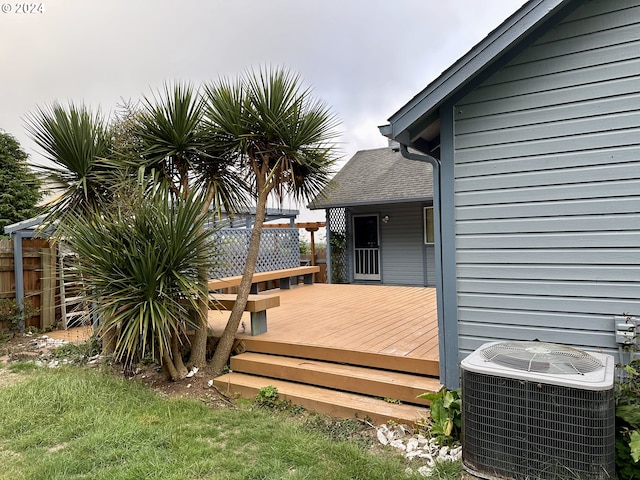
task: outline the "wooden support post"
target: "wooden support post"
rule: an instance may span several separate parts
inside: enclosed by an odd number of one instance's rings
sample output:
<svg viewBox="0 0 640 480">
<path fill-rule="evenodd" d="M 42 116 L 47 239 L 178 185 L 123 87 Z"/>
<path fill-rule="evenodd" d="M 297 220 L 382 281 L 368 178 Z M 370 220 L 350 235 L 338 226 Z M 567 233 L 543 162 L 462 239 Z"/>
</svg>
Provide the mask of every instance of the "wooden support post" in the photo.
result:
<svg viewBox="0 0 640 480">
<path fill-rule="evenodd" d="M 306 230 L 310 232 L 310 236 L 311 256 L 311 265 L 314 266 L 316 265 L 315 241 L 314 236 L 314 232 L 317 231 L 317 228 L 313 229 L 307 228 Z"/>
<path fill-rule="evenodd" d="M 14 260 L 14 276 L 16 297 L 16 302 L 22 312 L 21 318 L 18 324 L 19 331 L 24 333 L 25 329 L 24 306 L 24 281 L 23 258 L 22 234 L 20 232 L 16 232 L 13 236 Z"/>
<path fill-rule="evenodd" d="M 41 257 L 42 274 L 41 283 L 42 287 L 41 292 L 40 321 L 40 328 L 45 329 L 51 326 L 55 323 L 55 295 L 56 279 L 55 275 L 56 269 L 56 256 L 54 248 L 49 248 L 41 251 Z"/>
<path fill-rule="evenodd" d="M 307 226 L 306 231 L 310 232 L 311 252 L 311 266 L 316 266 L 316 261 L 315 244 L 314 233 L 320 228 L 317 226 Z M 305 284 L 309 283 L 313 283 L 312 281 L 310 282 L 307 281 L 307 277 L 305 276 L 304 282 Z M 319 281 L 319 276 L 318 279 Z"/>
</svg>

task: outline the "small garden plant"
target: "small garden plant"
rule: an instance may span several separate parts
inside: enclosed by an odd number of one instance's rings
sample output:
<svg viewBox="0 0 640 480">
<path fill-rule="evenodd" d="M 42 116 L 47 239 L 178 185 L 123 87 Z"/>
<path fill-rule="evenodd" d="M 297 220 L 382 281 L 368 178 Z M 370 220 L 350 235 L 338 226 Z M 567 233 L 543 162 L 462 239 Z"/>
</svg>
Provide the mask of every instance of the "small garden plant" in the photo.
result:
<svg viewBox="0 0 640 480">
<path fill-rule="evenodd" d="M 256 402 L 258 406 L 273 408 L 278 400 L 278 392 L 277 387 L 273 386 L 267 386 L 259 389 L 258 393 L 256 395 Z"/>
<path fill-rule="evenodd" d="M 625 368 L 627 380 L 618 384 L 616 416 L 616 465 L 619 478 L 623 480 L 640 478 L 640 360 L 632 360 Z"/>
<path fill-rule="evenodd" d="M 0 330 L 4 329 L 12 333 L 18 332 L 22 321 L 38 314 L 38 309 L 34 308 L 31 302 L 25 302 L 23 308 L 13 299 L 0 299 Z"/>
<path fill-rule="evenodd" d="M 616 393 L 616 429 L 615 454 L 617 475 L 619 479 L 624 480 L 636 479 L 640 478 L 640 358 L 638 354 L 637 340 L 640 336 L 638 325 L 633 315 L 626 313 L 622 313 L 634 333 L 634 340 L 627 348 L 631 360 L 623 369 L 623 381 L 618 383 Z"/>
<path fill-rule="evenodd" d="M 419 395 L 418 398 L 426 399 L 431 401 L 430 410 L 430 422 L 426 426 L 429 431 L 429 435 L 437 440 L 438 444 L 445 446 L 450 446 L 461 441 L 461 434 L 462 422 L 461 397 L 460 390 L 449 390 L 443 387 L 438 393 L 429 392 Z"/>
<path fill-rule="evenodd" d="M 277 387 L 270 385 L 260 389 L 256 395 L 255 402 L 260 407 L 277 411 L 291 411 L 295 414 L 301 409 L 298 407 L 293 407 L 290 401 L 286 400 L 280 399 Z"/>
</svg>

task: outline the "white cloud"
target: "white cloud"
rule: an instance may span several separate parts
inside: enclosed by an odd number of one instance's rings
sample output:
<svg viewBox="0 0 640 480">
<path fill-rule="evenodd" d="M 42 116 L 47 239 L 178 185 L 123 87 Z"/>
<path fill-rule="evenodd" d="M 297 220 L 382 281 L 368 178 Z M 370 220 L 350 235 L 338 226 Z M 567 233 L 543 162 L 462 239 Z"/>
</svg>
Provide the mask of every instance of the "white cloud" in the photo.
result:
<svg viewBox="0 0 640 480">
<path fill-rule="evenodd" d="M 167 80 L 181 79 L 199 83 L 211 81 L 221 75 L 234 75 L 248 68 L 263 65 L 284 65 L 300 73 L 306 84 L 312 86 L 316 95 L 325 101 L 342 121 L 342 146 L 347 159 L 357 150 L 387 145 L 376 129 L 440 73 L 524 3 L 520 0 L 395 0 L 234 0 L 134 0 L 46 0 L 44 14 L 0 14 L 0 64 L 3 72 L 0 87 L 0 127 L 16 136 L 28 152 L 36 156 L 24 129 L 23 118 L 37 106 L 57 101 L 84 102 L 109 113 L 122 99 L 138 99 Z"/>
</svg>

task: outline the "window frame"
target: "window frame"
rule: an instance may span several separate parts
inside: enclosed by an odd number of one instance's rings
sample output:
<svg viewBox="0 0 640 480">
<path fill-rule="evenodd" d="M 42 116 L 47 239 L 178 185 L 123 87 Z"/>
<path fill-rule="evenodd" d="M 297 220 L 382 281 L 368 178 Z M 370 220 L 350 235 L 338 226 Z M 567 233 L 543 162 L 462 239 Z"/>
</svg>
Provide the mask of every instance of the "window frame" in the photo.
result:
<svg viewBox="0 0 640 480">
<path fill-rule="evenodd" d="M 424 245 L 435 245 L 434 217 L 434 206 L 424 206 L 423 209 L 424 236 Z M 431 236 L 431 242 L 429 240 Z"/>
</svg>

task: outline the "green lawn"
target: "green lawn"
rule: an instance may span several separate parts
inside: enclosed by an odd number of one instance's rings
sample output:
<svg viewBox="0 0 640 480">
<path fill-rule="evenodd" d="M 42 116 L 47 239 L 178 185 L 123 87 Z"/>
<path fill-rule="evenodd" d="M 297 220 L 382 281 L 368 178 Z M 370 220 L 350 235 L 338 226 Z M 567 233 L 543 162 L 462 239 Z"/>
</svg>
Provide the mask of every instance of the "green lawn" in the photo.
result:
<svg viewBox="0 0 640 480">
<path fill-rule="evenodd" d="M 304 422 L 287 415 L 249 405 L 233 409 L 212 409 L 195 400 L 162 398 L 151 390 L 134 382 L 88 369 L 68 367 L 59 369 L 35 369 L 27 373 L 26 381 L 0 388 L 0 479 L 221 479 L 303 479 L 318 480 L 360 479 L 367 480 L 424 478 L 404 474 L 406 465 L 400 456 L 374 454 L 357 443 L 334 440 L 305 426 Z M 459 471 L 442 476 L 434 478 L 459 478 Z"/>
</svg>

